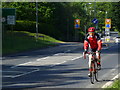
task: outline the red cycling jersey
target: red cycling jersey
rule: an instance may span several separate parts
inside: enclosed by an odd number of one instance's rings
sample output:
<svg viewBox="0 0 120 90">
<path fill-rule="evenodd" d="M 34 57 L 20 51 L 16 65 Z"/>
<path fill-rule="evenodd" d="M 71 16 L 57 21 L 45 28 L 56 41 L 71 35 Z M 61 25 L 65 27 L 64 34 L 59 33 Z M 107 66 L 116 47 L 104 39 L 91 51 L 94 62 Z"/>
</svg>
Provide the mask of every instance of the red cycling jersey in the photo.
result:
<svg viewBox="0 0 120 90">
<path fill-rule="evenodd" d="M 101 40 L 99 35 L 98 35 L 96 32 L 94 36 L 89 36 L 91 35 L 87 34 L 84 41 L 84 50 L 87 50 L 90 44 L 90 48 L 93 49 L 97 50 L 101 50 L 102 46 L 102 40 Z"/>
</svg>

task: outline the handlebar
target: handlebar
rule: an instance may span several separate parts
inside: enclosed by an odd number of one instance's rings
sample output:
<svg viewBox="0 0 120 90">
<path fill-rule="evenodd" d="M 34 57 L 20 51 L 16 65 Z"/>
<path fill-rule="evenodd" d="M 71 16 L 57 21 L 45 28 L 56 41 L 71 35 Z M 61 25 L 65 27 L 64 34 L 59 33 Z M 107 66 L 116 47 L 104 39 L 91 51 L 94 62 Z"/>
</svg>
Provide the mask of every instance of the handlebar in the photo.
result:
<svg viewBox="0 0 120 90">
<path fill-rule="evenodd" d="M 100 52 L 87 52 L 85 55 L 84 51 L 83 54 L 84 59 L 86 59 L 86 54 L 94 54 L 95 54 Z"/>
<path fill-rule="evenodd" d="M 96 53 L 98 52 L 88 52 L 86 54 Z"/>
</svg>

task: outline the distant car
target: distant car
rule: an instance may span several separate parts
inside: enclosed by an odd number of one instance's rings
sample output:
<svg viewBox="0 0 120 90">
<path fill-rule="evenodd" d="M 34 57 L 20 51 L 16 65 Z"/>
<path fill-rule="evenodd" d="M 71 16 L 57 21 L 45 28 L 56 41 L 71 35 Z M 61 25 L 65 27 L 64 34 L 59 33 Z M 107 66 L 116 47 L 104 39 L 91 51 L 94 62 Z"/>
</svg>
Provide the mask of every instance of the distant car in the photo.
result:
<svg viewBox="0 0 120 90">
<path fill-rule="evenodd" d="M 119 36 L 115 38 L 115 43 L 119 43 L 120 41 L 120 36 Z"/>
</svg>

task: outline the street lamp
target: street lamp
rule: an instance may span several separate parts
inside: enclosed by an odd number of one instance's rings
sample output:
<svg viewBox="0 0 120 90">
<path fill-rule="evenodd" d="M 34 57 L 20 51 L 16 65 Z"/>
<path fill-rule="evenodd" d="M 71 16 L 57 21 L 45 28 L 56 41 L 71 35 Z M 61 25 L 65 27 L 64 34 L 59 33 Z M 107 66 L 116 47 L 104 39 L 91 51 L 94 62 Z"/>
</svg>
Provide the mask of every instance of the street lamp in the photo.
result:
<svg viewBox="0 0 120 90">
<path fill-rule="evenodd" d="M 94 18 L 96 18 L 96 0 L 94 0 Z M 98 29 L 98 24 L 99 23 L 95 24 L 96 29 Z"/>
<path fill-rule="evenodd" d="M 89 3 L 87 4 L 91 4 L 93 3 Z"/>
<path fill-rule="evenodd" d="M 108 12 L 106 10 L 106 17 L 107 19 L 107 14 Z"/>
<path fill-rule="evenodd" d="M 87 10 L 88 12 L 87 5 L 93 4 L 91 3 L 85 3 L 85 7 L 86 15 L 87 18 Z M 85 35 L 86 33 L 86 28 L 87 28 L 85 24 L 84 28 L 85 26 Z M 86 22 L 86 24 L 87 24 L 87 23 Z"/>
<path fill-rule="evenodd" d="M 91 21 L 92 17 L 92 13 L 94 12 L 94 10 L 90 10 L 90 22 L 93 22 Z M 92 8 L 91 6 L 90 8 Z"/>
<path fill-rule="evenodd" d="M 93 4 L 91 3 L 85 3 L 85 9 L 87 13 L 88 9 L 87 11 L 87 5 Z"/>
<path fill-rule="evenodd" d="M 37 43 L 38 35 L 38 4 L 37 0 L 36 1 L 36 41 Z"/>
</svg>

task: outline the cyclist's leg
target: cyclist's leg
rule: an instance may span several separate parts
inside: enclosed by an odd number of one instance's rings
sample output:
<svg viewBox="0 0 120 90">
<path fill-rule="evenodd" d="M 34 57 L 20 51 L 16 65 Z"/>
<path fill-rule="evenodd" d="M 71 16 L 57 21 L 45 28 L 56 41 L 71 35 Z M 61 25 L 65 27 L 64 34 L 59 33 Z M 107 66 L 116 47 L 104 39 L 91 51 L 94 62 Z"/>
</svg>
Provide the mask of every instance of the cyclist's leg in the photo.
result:
<svg viewBox="0 0 120 90">
<path fill-rule="evenodd" d="M 100 61 L 101 58 L 100 53 L 96 53 L 96 56 L 98 68 L 99 71 L 101 68 L 101 59 Z M 93 52 L 96 52 L 98 50 L 96 49 L 92 49 Z"/>
<path fill-rule="evenodd" d="M 100 53 L 96 53 L 97 61 L 98 59 L 98 64 L 100 64 L 101 58 Z"/>
<path fill-rule="evenodd" d="M 89 63 L 88 64 L 90 69 L 91 67 L 92 55 L 90 53 L 89 58 Z"/>
<path fill-rule="evenodd" d="M 96 53 L 96 59 L 98 60 L 98 64 L 100 64 L 100 60 L 101 56 L 100 58 L 100 53 Z M 98 50 L 96 49 L 92 49 L 93 52 L 96 52 Z"/>
<path fill-rule="evenodd" d="M 88 61 L 89 68 L 89 72 L 88 76 L 90 77 L 91 75 L 92 67 L 91 67 L 92 55 L 90 53 L 89 58 L 89 63 Z"/>
<path fill-rule="evenodd" d="M 97 58 L 98 70 L 102 69 L 101 68 L 101 58 L 100 53 L 96 53 Z"/>
</svg>

